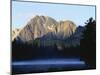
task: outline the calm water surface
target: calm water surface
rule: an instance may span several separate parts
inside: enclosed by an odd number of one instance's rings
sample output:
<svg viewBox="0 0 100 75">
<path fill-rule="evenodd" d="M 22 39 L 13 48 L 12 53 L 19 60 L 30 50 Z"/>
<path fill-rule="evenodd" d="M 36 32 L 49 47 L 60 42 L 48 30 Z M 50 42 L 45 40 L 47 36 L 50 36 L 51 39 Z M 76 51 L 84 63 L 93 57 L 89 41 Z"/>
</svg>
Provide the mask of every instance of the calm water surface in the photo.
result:
<svg viewBox="0 0 100 75">
<path fill-rule="evenodd" d="M 65 70 L 70 69 L 84 69 L 82 68 L 86 67 L 86 63 L 78 58 L 71 58 L 65 59 L 66 58 L 62 59 L 44 59 L 34 60 L 24 61 L 20 61 L 12 62 L 12 71 L 14 71 L 16 73 L 20 73 L 35 72 L 41 72 L 56 70 L 54 71 L 59 70 L 63 70 L 67 69 Z"/>
</svg>

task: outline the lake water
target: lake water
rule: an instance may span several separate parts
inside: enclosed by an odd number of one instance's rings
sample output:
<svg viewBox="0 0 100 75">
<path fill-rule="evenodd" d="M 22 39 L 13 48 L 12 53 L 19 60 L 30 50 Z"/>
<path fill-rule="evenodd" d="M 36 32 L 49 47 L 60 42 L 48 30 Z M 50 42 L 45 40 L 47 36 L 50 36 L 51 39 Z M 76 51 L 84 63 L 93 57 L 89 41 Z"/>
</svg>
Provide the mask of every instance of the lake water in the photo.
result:
<svg viewBox="0 0 100 75">
<path fill-rule="evenodd" d="M 12 71 L 15 73 L 25 73 L 34 72 L 32 73 L 37 72 L 44 72 L 53 71 L 68 70 L 83 69 L 86 67 L 86 63 L 83 61 L 77 58 L 65 58 L 67 59 L 63 58 L 65 59 L 42 59 L 36 60 L 24 61 L 20 61 L 12 62 Z"/>
</svg>

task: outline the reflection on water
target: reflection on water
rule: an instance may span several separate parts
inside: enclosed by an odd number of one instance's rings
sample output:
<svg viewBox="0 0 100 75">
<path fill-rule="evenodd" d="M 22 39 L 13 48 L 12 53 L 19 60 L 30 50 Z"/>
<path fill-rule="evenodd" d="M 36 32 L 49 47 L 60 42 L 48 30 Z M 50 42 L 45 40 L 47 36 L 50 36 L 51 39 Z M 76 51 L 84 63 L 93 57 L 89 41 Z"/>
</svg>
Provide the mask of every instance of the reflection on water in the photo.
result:
<svg viewBox="0 0 100 75">
<path fill-rule="evenodd" d="M 81 59 L 43 59 L 45 60 L 41 59 L 43 60 L 36 60 L 24 61 L 20 61 L 16 62 L 18 61 L 12 63 L 12 68 L 13 72 L 17 73 L 21 73 L 36 72 L 41 72 L 52 71 L 65 70 L 78 69 L 82 69 L 86 66 L 85 62 L 80 60 Z"/>
</svg>

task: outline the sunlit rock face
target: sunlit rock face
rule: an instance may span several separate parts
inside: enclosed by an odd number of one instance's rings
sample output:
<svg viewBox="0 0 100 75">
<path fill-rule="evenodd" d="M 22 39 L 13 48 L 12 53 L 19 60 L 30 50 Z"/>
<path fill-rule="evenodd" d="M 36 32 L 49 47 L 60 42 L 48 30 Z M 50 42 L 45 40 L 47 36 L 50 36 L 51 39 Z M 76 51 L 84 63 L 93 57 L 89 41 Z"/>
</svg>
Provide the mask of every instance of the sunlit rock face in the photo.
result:
<svg viewBox="0 0 100 75">
<path fill-rule="evenodd" d="M 20 31 L 20 29 L 14 29 L 12 32 L 12 41 L 16 38 Z"/>
<path fill-rule="evenodd" d="M 66 21 L 62 21 L 58 22 L 52 18 L 47 16 L 37 16 L 39 15 L 36 16 L 29 21 L 26 25 L 20 32 L 16 37 L 13 38 L 18 40 L 19 39 L 24 42 L 27 42 L 31 40 L 35 40 L 34 39 L 42 37 L 47 34 L 50 33 L 49 36 L 52 37 L 61 38 L 65 38 L 70 36 L 74 33 L 76 29 L 76 24 L 75 26 L 74 22 L 68 20 Z"/>
<path fill-rule="evenodd" d="M 76 24 L 75 26 L 74 22 L 70 21 L 66 20 L 68 21 L 63 21 L 59 22 L 58 26 L 57 27 L 57 32 L 58 38 L 65 38 L 69 37 L 74 33 L 76 29 Z"/>
</svg>

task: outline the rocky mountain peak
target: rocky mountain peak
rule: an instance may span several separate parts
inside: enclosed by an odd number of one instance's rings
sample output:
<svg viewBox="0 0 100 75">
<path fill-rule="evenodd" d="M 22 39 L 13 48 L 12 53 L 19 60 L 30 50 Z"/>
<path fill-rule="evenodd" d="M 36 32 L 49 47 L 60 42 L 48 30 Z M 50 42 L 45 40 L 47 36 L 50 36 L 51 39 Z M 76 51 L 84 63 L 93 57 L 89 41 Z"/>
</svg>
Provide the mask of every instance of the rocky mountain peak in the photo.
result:
<svg viewBox="0 0 100 75">
<path fill-rule="evenodd" d="M 51 37 L 56 37 L 58 39 L 59 38 L 63 39 L 72 35 L 75 31 L 77 27 L 76 26 L 74 22 L 68 20 L 64 21 L 57 22 L 56 20 L 48 16 L 39 16 L 37 15 L 31 19 L 26 25 L 19 33 L 15 38 L 14 36 L 14 39 L 19 40 L 21 40 L 23 42 L 27 42 L 31 40 L 35 40 L 36 38 L 40 38 L 48 34 L 50 35 L 46 38 L 48 39 L 49 37 L 53 38 Z"/>
</svg>

